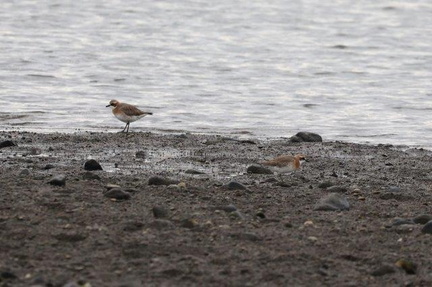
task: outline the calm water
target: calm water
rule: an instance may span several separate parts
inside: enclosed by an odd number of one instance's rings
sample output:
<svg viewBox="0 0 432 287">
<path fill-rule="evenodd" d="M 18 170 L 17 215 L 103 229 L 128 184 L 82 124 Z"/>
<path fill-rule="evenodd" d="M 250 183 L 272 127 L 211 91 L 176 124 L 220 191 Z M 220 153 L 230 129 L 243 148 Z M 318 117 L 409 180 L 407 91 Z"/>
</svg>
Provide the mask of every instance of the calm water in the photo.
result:
<svg viewBox="0 0 432 287">
<path fill-rule="evenodd" d="M 111 98 L 138 105 L 142 109 L 154 112 L 153 116 L 131 124 L 133 131 L 183 131 L 242 134 L 247 131 L 254 136 L 267 137 L 290 136 L 301 130 L 317 132 L 327 140 L 403 144 L 432 148 L 432 0 L 382 1 L 369 0 L 323 1 L 288 1 L 284 0 L 256 1 L 201 0 L 161 1 L 104 0 L 96 1 L 53 1 L 7 0 L 0 3 L 0 130 L 60 131 L 69 132 L 90 130 L 114 132 L 123 129 L 123 123 L 116 120 L 106 106 Z"/>
</svg>

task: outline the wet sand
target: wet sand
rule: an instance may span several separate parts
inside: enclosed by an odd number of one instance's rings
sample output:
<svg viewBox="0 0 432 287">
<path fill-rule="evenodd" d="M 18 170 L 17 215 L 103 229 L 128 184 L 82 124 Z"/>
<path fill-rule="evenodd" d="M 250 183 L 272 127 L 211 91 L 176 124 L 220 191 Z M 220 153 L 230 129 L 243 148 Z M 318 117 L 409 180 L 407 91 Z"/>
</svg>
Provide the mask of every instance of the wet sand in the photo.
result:
<svg viewBox="0 0 432 287">
<path fill-rule="evenodd" d="M 0 148 L 0 286 L 277 286 L 432 286 L 431 236 L 421 231 L 432 214 L 432 151 L 387 145 L 374 146 L 339 142 L 307 143 L 291 143 L 288 139 L 240 140 L 215 135 L 134 133 L 124 134 L 98 133 L 63 134 L 41 134 L 21 132 L 2 132 L 0 142 L 9 140 L 16 145 Z M 250 165 L 283 154 L 304 153 L 309 159 L 301 171 L 280 177 L 270 174 L 251 174 L 246 172 Z M 332 193 L 337 193 L 349 201 L 349 210 L 315 211 L 318 201 Z M 84 163 L 90 159 L 96 160 L 104 170 L 89 171 L 84 169 Z M 54 176 L 59 178 L 53 184 L 49 183 Z"/>
</svg>

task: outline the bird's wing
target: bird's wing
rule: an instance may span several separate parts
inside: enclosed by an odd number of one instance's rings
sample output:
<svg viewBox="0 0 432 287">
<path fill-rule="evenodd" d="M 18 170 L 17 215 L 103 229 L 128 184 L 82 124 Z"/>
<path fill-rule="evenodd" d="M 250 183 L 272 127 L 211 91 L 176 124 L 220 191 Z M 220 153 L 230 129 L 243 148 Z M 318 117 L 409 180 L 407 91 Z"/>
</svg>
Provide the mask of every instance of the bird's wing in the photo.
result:
<svg viewBox="0 0 432 287">
<path fill-rule="evenodd" d="M 125 105 L 122 107 L 123 112 L 128 116 L 137 116 L 145 114 L 147 114 L 147 113 L 142 111 L 136 107 L 132 105 L 127 104 L 123 104 Z"/>
</svg>

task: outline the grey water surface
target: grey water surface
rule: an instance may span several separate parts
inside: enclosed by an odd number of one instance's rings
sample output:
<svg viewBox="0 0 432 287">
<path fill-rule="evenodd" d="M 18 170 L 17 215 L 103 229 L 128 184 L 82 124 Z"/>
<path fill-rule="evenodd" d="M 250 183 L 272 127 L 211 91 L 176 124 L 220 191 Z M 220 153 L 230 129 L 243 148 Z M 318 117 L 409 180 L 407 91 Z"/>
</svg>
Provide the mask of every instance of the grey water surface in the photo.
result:
<svg viewBox="0 0 432 287">
<path fill-rule="evenodd" d="M 216 133 L 260 137 L 288 137 L 299 131 L 317 132 L 326 140 L 401 144 L 432 148 L 432 0 L 374 1 L 370 0 L 300 1 L 272 0 L 266 1 L 190 0 L 168 1 L 101 0 L 91 1 L 5 0 L 0 3 L 0 130 L 37 131 L 41 132 L 120 131 L 124 125 L 113 117 L 109 108 L 105 107 L 111 99 L 128 102 L 155 114 L 131 124 L 131 131 L 193 132 Z"/>
</svg>

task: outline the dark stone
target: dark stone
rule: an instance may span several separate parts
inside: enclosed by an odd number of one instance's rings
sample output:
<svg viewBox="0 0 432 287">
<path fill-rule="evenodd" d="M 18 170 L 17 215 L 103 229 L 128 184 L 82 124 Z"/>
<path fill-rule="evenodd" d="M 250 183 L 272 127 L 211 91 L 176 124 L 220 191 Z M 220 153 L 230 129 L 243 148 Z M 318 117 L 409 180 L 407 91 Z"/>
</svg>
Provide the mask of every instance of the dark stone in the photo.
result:
<svg viewBox="0 0 432 287">
<path fill-rule="evenodd" d="M 394 267 L 390 265 L 384 265 L 371 272 L 371 275 L 374 276 L 383 276 L 383 275 L 395 273 L 395 271 L 396 271 Z"/>
<path fill-rule="evenodd" d="M 408 225 L 406 224 L 410 225 L 414 224 L 414 221 L 412 219 L 400 218 L 395 218 L 391 224 L 391 226 Z"/>
<path fill-rule="evenodd" d="M 247 188 L 242 184 L 235 181 L 232 181 L 227 184 L 227 188 L 230 190 L 247 190 Z"/>
<path fill-rule="evenodd" d="M 417 266 L 415 263 L 404 259 L 401 259 L 397 261 L 395 265 L 403 269 L 406 273 L 411 275 L 416 274 Z"/>
<path fill-rule="evenodd" d="M 329 192 L 338 193 L 343 193 L 347 192 L 347 188 L 342 186 L 332 186 L 325 189 Z"/>
<path fill-rule="evenodd" d="M 136 158 L 138 158 L 145 159 L 146 157 L 146 153 L 143 151 L 139 151 L 135 153 Z"/>
<path fill-rule="evenodd" d="M 15 145 L 12 141 L 8 140 L 4 141 L 0 143 L 0 148 L 10 147 L 11 146 L 15 146 Z"/>
<path fill-rule="evenodd" d="M 64 175 L 57 175 L 53 177 L 48 183 L 55 186 L 65 186 L 66 182 L 66 176 Z"/>
<path fill-rule="evenodd" d="M 191 229 L 196 227 L 198 226 L 198 222 L 194 219 L 193 218 L 190 218 L 182 220 L 180 226 L 182 227 Z"/>
<path fill-rule="evenodd" d="M 166 229 L 171 229 L 175 227 L 173 223 L 171 221 L 164 219 L 155 219 L 149 226 L 152 228 L 159 229 L 157 230 Z"/>
<path fill-rule="evenodd" d="M 414 223 L 419 224 L 426 224 L 428 222 L 432 220 L 432 215 L 424 214 L 422 215 L 417 216 L 413 219 Z"/>
<path fill-rule="evenodd" d="M 320 199 L 320 200 L 316 206 L 315 206 L 314 210 L 329 211 L 349 210 L 350 209 L 350 205 L 346 198 L 338 193 L 331 193 Z"/>
<path fill-rule="evenodd" d="M 55 166 L 51 164 L 48 164 L 44 166 L 43 169 L 46 170 L 52 169 L 56 167 Z"/>
<path fill-rule="evenodd" d="M 165 178 L 157 176 L 154 176 L 149 178 L 148 185 L 165 185 L 178 184 L 179 182 L 178 180 L 168 179 L 170 178 Z"/>
<path fill-rule="evenodd" d="M 247 168 L 247 173 L 254 174 L 273 174 L 273 172 L 269 169 L 262 166 L 256 165 L 252 165 Z"/>
<path fill-rule="evenodd" d="M 184 172 L 187 174 L 205 174 L 204 172 L 196 171 L 198 170 L 189 169 Z"/>
<path fill-rule="evenodd" d="M 72 232 L 70 233 L 61 233 L 53 236 L 58 240 L 61 241 L 72 242 L 76 242 L 81 241 L 87 238 L 87 235 L 82 233 Z"/>
<path fill-rule="evenodd" d="M 215 209 L 217 210 L 221 210 L 227 212 L 233 212 L 237 210 L 237 209 L 234 205 L 230 204 L 229 205 L 217 207 Z"/>
<path fill-rule="evenodd" d="M 123 229 L 124 231 L 133 232 L 140 230 L 144 227 L 144 224 L 141 222 L 135 221 L 125 222 Z"/>
<path fill-rule="evenodd" d="M 388 192 L 401 192 L 401 188 L 396 186 L 389 186 L 387 189 Z"/>
<path fill-rule="evenodd" d="M 422 233 L 431 234 L 432 234 L 432 220 L 430 221 L 428 221 L 423 227 L 421 231 Z"/>
<path fill-rule="evenodd" d="M 140 192 L 140 190 L 132 188 L 126 188 L 125 190 L 126 192 L 134 194 Z"/>
<path fill-rule="evenodd" d="M 253 233 L 245 232 L 243 233 L 234 233 L 230 235 L 233 238 L 241 240 L 250 241 L 260 241 L 261 239 L 260 237 Z"/>
<path fill-rule="evenodd" d="M 0 283 L 4 278 L 4 280 L 8 280 L 17 279 L 17 276 L 13 273 L 9 271 L 1 271 L 0 274 L 0 280 L 1 278 Z M 6 284 L 5 286 L 7 286 Z"/>
<path fill-rule="evenodd" d="M 93 159 L 89 159 L 91 160 L 86 161 L 84 165 L 84 169 L 89 171 L 102 170 L 103 170 L 100 164 L 95 160 Z"/>
<path fill-rule="evenodd" d="M 83 175 L 83 179 L 86 180 L 99 180 L 99 181 L 101 180 L 100 176 L 91 172 L 85 172 Z"/>
<path fill-rule="evenodd" d="M 25 177 L 26 176 L 30 175 L 30 171 L 27 169 L 23 169 L 19 174 L 19 176 Z"/>
<path fill-rule="evenodd" d="M 335 184 L 329 181 L 326 181 L 321 183 L 317 186 L 320 188 L 321 188 L 325 189 L 334 185 Z"/>
<path fill-rule="evenodd" d="M 103 195 L 106 197 L 115 199 L 120 200 L 127 200 L 131 198 L 131 195 L 127 192 L 120 188 L 113 188 L 109 190 Z"/>
<path fill-rule="evenodd" d="M 379 198 L 385 200 L 389 200 L 393 199 L 399 201 L 409 200 L 412 197 L 409 195 L 405 195 L 401 193 L 390 192 L 386 192 L 379 195 Z"/>
<path fill-rule="evenodd" d="M 232 219 L 237 219 L 244 220 L 245 218 L 243 214 L 238 210 L 236 210 L 232 212 L 229 212 L 229 217 Z"/>
<path fill-rule="evenodd" d="M 290 141 L 293 142 L 322 142 L 322 137 L 319 135 L 315 133 L 307 132 L 300 132 L 290 138 Z"/>
<path fill-rule="evenodd" d="M 165 208 L 161 206 L 154 206 L 152 209 L 153 216 L 156 218 L 167 218 L 168 216 L 168 210 Z"/>
</svg>

